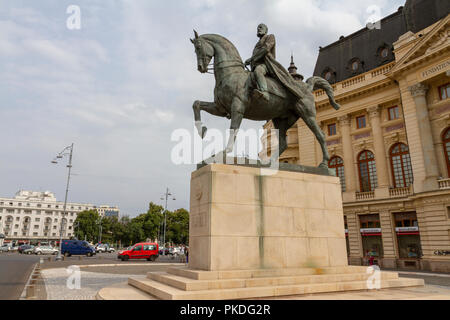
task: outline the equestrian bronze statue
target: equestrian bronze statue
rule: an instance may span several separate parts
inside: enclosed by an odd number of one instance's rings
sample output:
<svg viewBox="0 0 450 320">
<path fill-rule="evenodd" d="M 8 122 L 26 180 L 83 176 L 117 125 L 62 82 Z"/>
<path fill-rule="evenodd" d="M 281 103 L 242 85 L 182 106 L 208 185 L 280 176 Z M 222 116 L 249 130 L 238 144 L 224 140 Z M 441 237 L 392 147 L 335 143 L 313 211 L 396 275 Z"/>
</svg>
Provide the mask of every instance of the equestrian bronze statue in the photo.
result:
<svg viewBox="0 0 450 320">
<path fill-rule="evenodd" d="M 286 136 L 287 130 L 301 118 L 312 131 L 320 144 L 323 155 L 323 159 L 319 167 L 328 167 L 329 156 L 325 142 L 325 136 L 316 121 L 316 111 L 313 90 L 322 89 L 327 93 L 330 103 L 337 111 L 340 107 L 334 100 L 333 89 L 327 81 L 320 77 L 311 77 L 305 82 L 295 81 L 285 68 L 275 60 L 275 39 L 273 35 L 267 35 L 267 27 L 262 24 L 258 27 L 258 36 L 260 40 L 256 46 L 252 56 L 245 63 L 251 65 L 253 72 L 247 71 L 238 51 L 230 41 L 220 35 L 212 34 L 205 34 L 200 36 L 194 30 L 195 38 L 190 40 L 194 45 L 197 58 L 198 71 L 202 73 L 208 73 L 210 62 L 214 57 L 214 74 L 216 82 L 214 93 L 214 102 L 195 101 L 193 105 L 195 122 L 199 135 L 204 139 L 207 129 L 202 125 L 200 111 L 205 111 L 213 115 L 231 119 L 230 129 L 231 133 L 224 154 L 232 152 L 237 134 L 243 118 L 257 121 L 272 120 L 275 128 L 279 130 L 279 154 L 281 155 L 287 148 Z"/>
</svg>

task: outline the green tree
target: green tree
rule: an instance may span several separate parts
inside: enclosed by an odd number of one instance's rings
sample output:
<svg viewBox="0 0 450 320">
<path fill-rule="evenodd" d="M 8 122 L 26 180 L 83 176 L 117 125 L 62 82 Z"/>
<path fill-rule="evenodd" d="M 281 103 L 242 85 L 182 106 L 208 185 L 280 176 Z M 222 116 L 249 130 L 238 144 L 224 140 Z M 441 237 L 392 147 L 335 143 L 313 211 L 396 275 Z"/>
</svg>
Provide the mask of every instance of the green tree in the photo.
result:
<svg viewBox="0 0 450 320">
<path fill-rule="evenodd" d="M 167 229 L 166 238 L 167 240 L 176 244 L 188 244 L 189 238 L 189 212 L 184 209 L 179 209 L 173 212 L 168 212 L 167 217 Z"/>
<path fill-rule="evenodd" d="M 85 239 L 85 238 L 89 241 L 94 241 L 97 239 L 99 232 L 98 224 L 99 216 L 97 210 L 86 210 L 88 211 L 83 211 L 78 214 L 74 224 L 77 226 L 76 233 L 76 237 L 81 240 Z"/>
</svg>

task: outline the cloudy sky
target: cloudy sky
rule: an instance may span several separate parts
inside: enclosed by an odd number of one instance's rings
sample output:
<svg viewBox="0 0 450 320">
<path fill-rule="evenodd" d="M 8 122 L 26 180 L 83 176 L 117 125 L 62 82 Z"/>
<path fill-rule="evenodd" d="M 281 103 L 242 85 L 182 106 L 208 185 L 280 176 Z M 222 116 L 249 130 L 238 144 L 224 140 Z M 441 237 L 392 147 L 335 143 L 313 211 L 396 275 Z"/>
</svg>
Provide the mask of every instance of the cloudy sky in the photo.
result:
<svg viewBox="0 0 450 320">
<path fill-rule="evenodd" d="M 363 27 L 376 10 L 367 10 L 375 4 L 381 16 L 392 14 L 405 0 L 167 0 L 0 0 L 0 197 L 12 197 L 17 190 L 54 191 L 59 201 L 63 201 L 67 171 L 64 164 L 51 165 L 52 158 L 67 145 L 74 143 L 73 173 L 68 201 L 119 206 L 122 214 L 133 216 L 145 211 L 150 200 L 162 204 L 160 197 L 168 186 L 177 199 L 169 202 L 169 209 L 189 207 L 189 184 L 194 165 L 173 165 L 170 152 L 176 143 L 171 141 L 172 131 L 181 128 L 193 131 L 192 104 L 194 100 L 212 101 L 214 77 L 197 73 L 194 49 L 189 39 L 194 28 L 200 33 L 218 33 L 230 39 L 236 46 L 245 60 L 249 57 L 256 42 L 256 26 L 264 21 L 277 39 L 277 59 L 288 67 L 292 50 L 299 71 L 307 77 L 312 75 L 319 47 L 335 41 L 342 35 L 348 35 Z M 81 8 L 81 30 L 68 30 L 66 22 L 70 15 L 65 12 L 71 4 Z M 204 115 L 204 123 L 211 128 L 226 129 L 229 125 L 227 120 Z M 243 128 L 258 128 L 263 124 L 244 121 Z"/>
</svg>

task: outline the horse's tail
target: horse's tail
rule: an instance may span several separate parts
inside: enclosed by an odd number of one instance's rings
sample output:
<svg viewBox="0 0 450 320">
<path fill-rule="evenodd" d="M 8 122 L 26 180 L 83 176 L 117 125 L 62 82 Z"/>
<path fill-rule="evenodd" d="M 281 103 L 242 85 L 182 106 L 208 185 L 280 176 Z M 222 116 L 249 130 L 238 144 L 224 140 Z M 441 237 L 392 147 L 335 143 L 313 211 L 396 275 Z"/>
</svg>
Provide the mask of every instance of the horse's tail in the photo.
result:
<svg viewBox="0 0 450 320">
<path fill-rule="evenodd" d="M 335 101 L 333 88 L 328 81 L 320 77 L 314 76 L 306 80 L 306 84 L 308 85 L 308 90 L 313 91 L 319 89 L 323 89 L 326 93 L 328 96 L 330 103 L 333 107 L 334 109 L 338 110 L 340 109 L 340 105 Z"/>
</svg>

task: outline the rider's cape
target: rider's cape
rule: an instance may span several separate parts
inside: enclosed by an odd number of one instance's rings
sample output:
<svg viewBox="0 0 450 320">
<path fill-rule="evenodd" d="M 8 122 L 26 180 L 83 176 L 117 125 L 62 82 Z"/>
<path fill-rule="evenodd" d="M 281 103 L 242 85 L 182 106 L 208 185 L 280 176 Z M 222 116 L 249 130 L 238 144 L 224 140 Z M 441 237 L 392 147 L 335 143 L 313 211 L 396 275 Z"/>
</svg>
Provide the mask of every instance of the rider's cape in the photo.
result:
<svg viewBox="0 0 450 320">
<path fill-rule="evenodd" d="M 295 96 L 300 99 L 304 97 L 307 93 L 306 90 L 307 90 L 306 86 L 300 86 L 283 66 L 278 62 L 274 58 L 271 53 L 267 53 L 264 58 L 266 67 L 267 67 L 270 74 L 277 79 Z"/>
</svg>

